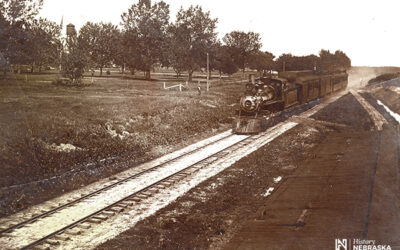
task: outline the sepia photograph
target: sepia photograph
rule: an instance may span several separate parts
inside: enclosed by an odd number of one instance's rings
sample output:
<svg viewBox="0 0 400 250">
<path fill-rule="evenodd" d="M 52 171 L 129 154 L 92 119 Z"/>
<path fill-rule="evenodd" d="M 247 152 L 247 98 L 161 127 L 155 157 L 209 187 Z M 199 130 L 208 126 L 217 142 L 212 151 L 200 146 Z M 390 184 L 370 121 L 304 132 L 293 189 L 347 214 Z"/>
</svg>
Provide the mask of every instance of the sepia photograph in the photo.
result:
<svg viewBox="0 0 400 250">
<path fill-rule="evenodd" d="M 260 0 L 235 1 L 219 0 L 0 0 L 0 249 L 105 249 L 315 250 L 400 250 L 400 2 L 393 0 L 286 0 L 282 1 Z"/>
</svg>

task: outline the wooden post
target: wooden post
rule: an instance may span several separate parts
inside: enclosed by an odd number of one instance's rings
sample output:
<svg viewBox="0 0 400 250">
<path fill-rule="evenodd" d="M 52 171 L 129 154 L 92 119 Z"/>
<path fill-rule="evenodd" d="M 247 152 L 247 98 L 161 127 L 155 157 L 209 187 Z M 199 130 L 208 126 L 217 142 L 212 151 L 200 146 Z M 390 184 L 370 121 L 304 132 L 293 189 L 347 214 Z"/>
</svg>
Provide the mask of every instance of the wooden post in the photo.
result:
<svg viewBox="0 0 400 250">
<path fill-rule="evenodd" d="M 163 88 L 166 89 L 166 84 L 167 83 L 163 82 Z"/>
<path fill-rule="evenodd" d="M 181 93 L 182 89 L 182 84 L 179 84 L 179 90 Z"/>
<path fill-rule="evenodd" d="M 209 53 L 207 53 L 207 93 L 209 90 Z"/>
</svg>

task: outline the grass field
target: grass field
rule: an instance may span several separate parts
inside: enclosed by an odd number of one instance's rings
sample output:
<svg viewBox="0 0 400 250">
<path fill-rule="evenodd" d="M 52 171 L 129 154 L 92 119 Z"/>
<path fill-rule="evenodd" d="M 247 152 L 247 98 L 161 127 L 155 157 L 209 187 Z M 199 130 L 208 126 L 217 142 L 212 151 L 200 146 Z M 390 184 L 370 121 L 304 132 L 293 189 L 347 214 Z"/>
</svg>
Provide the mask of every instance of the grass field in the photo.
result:
<svg viewBox="0 0 400 250">
<path fill-rule="evenodd" d="M 216 80 L 209 92 L 204 92 L 205 84 L 200 96 L 197 90 L 197 83 L 190 84 L 186 91 L 168 90 L 163 89 L 163 80 L 170 86 L 176 83 L 175 78 L 162 75 L 162 81 L 155 80 L 147 81 L 116 76 L 94 78 L 94 83 L 84 87 L 69 87 L 55 85 L 51 82 L 57 78 L 57 74 L 45 74 L 31 75 L 12 75 L 5 79 L 0 79 L 0 160 L 1 165 L 0 188 L 35 182 L 40 180 L 49 179 L 77 169 L 93 171 L 103 163 L 131 162 L 125 168 L 164 154 L 174 149 L 178 145 L 189 141 L 202 133 L 228 127 L 234 114 L 232 104 L 237 103 L 243 88 L 242 84 Z M 112 170 L 113 164 L 108 164 L 107 175 L 120 171 L 121 167 Z M 95 180 L 89 178 L 78 181 L 74 185 L 83 185 Z M 91 77 L 83 79 L 85 83 L 91 84 Z"/>
</svg>

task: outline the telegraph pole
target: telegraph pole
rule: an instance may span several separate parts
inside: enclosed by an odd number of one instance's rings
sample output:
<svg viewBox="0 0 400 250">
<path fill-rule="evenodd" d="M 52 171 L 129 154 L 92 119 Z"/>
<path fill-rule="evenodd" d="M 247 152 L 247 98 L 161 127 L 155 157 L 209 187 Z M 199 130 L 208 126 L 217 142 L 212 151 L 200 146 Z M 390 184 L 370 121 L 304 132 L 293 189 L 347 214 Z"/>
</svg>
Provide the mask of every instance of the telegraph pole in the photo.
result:
<svg viewBox="0 0 400 250">
<path fill-rule="evenodd" d="M 207 93 L 209 90 L 209 53 L 207 53 Z"/>
</svg>

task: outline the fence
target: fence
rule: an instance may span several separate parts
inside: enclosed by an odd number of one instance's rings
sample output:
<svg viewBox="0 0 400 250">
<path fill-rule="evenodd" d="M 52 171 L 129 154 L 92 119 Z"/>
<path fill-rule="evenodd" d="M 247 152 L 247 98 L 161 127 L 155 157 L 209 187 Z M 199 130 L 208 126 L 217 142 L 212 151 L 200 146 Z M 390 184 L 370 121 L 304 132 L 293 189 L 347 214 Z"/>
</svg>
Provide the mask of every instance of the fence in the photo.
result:
<svg viewBox="0 0 400 250">
<path fill-rule="evenodd" d="M 167 90 L 175 88 L 179 88 L 180 93 L 184 87 L 188 88 L 188 85 L 189 87 L 187 80 L 185 85 L 180 83 L 177 84 L 172 86 L 167 87 L 166 84 L 166 82 L 163 82 L 163 88 Z"/>
</svg>

